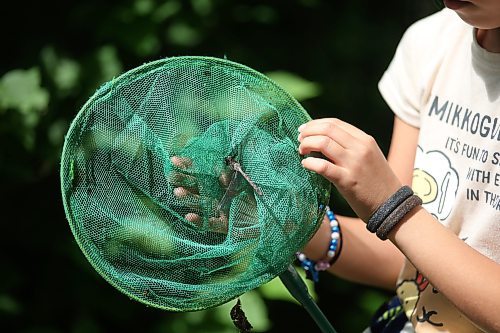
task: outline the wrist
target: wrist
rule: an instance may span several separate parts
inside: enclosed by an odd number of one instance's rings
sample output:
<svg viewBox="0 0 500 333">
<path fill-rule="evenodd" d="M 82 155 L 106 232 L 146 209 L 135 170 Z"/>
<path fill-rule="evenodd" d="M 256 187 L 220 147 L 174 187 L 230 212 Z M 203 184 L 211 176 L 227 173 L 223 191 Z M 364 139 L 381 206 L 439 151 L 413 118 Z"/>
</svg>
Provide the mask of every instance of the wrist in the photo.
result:
<svg viewBox="0 0 500 333">
<path fill-rule="evenodd" d="M 422 233 L 424 228 L 423 227 L 426 222 L 421 221 L 428 221 L 423 216 L 428 215 L 427 211 L 421 206 L 418 206 L 414 208 L 389 232 L 388 237 L 394 244 L 405 242 L 408 238 L 409 239 L 414 242 L 415 238 L 426 237 L 420 233 Z"/>
<path fill-rule="evenodd" d="M 306 254 L 301 252 L 297 252 L 296 255 L 301 265 L 306 272 L 307 277 L 317 283 L 319 277 L 317 272 L 327 270 L 332 265 L 333 265 L 340 255 L 342 247 L 341 229 L 337 219 L 333 212 L 327 207 L 326 212 L 326 217 L 328 222 L 327 226 L 329 230 L 328 246 L 320 259 L 316 260 L 313 260 L 306 256 Z M 325 220 L 324 218 L 322 225 L 323 227 L 325 224 Z"/>
<path fill-rule="evenodd" d="M 330 223 L 326 213 L 318 230 L 304 248 L 302 252 L 309 258 L 315 261 L 322 259 L 328 250 L 329 243 L 331 238 L 330 233 Z"/>
<path fill-rule="evenodd" d="M 382 240 L 386 240 L 390 233 L 413 211 L 418 207 L 421 207 L 422 201 L 412 190 L 409 186 L 402 186 L 381 205 L 369 219 L 366 227 L 370 232 L 375 233 Z"/>
</svg>

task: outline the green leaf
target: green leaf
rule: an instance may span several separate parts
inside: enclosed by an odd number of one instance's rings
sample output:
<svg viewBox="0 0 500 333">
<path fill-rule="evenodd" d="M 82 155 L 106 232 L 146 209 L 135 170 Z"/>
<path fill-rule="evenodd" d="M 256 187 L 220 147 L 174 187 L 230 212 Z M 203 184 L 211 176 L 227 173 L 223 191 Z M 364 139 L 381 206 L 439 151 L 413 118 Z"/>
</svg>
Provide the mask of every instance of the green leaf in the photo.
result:
<svg viewBox="0 0 500 333">
<path fill-rule="evenodd" d="M 39 69 L 36 66 L 28 70 L 17 69 L 7 72 L 0 80 L 0 110 L 5 109 L 13 109 L 17 110 L 25 116 L 25 121 L 28 126 L 33 127 L 38 123 L 41 111 L 45 110 L 48 105 L 49 97 L 48 91 L 41 87 L 41 77 Z"/>
<path fill-rule="evenodd" d="M 62 58 L 59 62 L 54 73 L 54 81 L 58 88 L 63 91 L 67 91 L 73 89 L 77 85 L 80 75 L 80 65 L 75 61 L 70 59 L 66 59 Z"/>
<path fill-rule="evenodd" d="M 289 292 L 278 277 L 259 287 L 259 291 L 266 299 L 273 300 L 287 301 L 299 304 L 295 299 Z M 305 278 L 305 273 L 302 269 L 298 269 L 297 271 L 307 285 L 309 293 L 315 301 L 317 299 L 317 295 L 314 289 L 314 285 L 313 281 Z"/>
<path fill-rule="evenodd" d="M 59 92 L 65 93 L 71 90 L 77 86 L 80 76 L 80 64 L 72 59 L 59 57 L 53 47 L 49 46 L 44 48 L 41 52 L 41 56 L 42 62 L 46 71 L 53 81 Z"/>
<path fill-rule="evenodd" d="M 143 15 L 149 14 L 154 8 L 154 4 L 152 0 L 136 0 L 134 4 L 134 7 L 135 11 L 137 14 L 142 16 Z"/>
<path fill-rule="evenodd" d="M 368 313 L 375 313 L 376 311 L 380 306 L 382 304 L 387 301 L 387 296 L 383 293 L 381 292 L 368 290 L 360 296 L 360 306 Z"/>
<path fill-rule="evenodd" d="M 14 299 L 11 297 L 7 295 L 3 294 L 4 295 L 0 295 L 0 313 L 9 314 L 13 315 L 17 314 L 21 311 L 21 307 L 19 303 Z"/>
<path fill-rule="evenodd" d="M 99 64 L 101 69 L 101 73 L 103 81 L 107 81 L 110 80 L 121 73 L 123 70 L 123 68 L 115 47 L 107 45 L 109 46 L 104 46 L 98 50 L 97 55 L 97 60 Z"/>
<path fill-rule="evenodd" d="M 208 16 L 212 11 L 212 6 L 213 8 L 212 1 L 210 0 L 191 0 L 191 4 L 194 10 L 198 15 L 203 16 Z"/>
<path fill-rule="evenodd" d="M 61 146 L 64 140 L 64 136 L 67 131 L 69 127 L 68 121 L 64 120 L 61 119 L 54 122 L 49 126 L 48 131 L 48 135 L 49 141 L 55 146 Z"/>
<path fill-rule="evenodd" d="M 145 35 L 137 41 L 136 47 L 136 51 L 138 55 L 145 56 L 151 56 L 155 54 L 159 51 L 161 47 L 161 43 L 159 39 L 153 34 L 149 34 Z"/>
<path fill-rule="evenodd" d="M 262 23 L 271 23 L 277 20 L 277 14 L 275 9 L 271 6 L 265 5 L 258 5 L 253 8 L 252 13 L 255 20 L 256 21 Z"/>
<path fill-rule="evenodd" d="M 265 74 L 279 85 L 282 87 L 296 99 L 299 101 L 301 101 L 319 96 L 321 93 L 321 88 L 319 84 L 314 82 L 309 81 L 293 73 L 285 71 L 273 71 L 265 73 Z"/>
<path fill-rule="evenodd" d="M 177 14 L 181 9 L 181 5 L 179 1 L 175 0 L 170 0 L 172 1 L 167 1 L 163 4 L 156 8 L 152 14 L 152 20 L 155 22 L 162 22 L 171 17 Z"/>
<path fill-rule="evenodd" d="M 182 22 L 178 22 L 171 25 L 167 31 L 167 37 L 170 42 L 177 45 L 187 47 L 191 47 L 197 45 L 201 40 L 201 35 L 198 30 Z"/>
</svg>

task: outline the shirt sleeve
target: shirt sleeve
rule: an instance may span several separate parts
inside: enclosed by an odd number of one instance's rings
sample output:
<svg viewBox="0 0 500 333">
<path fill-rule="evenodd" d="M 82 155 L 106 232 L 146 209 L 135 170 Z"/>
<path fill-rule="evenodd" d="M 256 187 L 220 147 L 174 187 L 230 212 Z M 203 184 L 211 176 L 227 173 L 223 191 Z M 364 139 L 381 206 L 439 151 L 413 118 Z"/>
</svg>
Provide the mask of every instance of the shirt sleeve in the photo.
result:
<svg viewBox="0 0 500 333">
<path fill-rule="evenodd" d="M 380 93 L 386 102 L 395 114 L 404 121 L 414 127 L 420 127 L 420 99 L 421 92 L 418 73 L 419 69 L 418 53 L 413 43 L 418 36 L 415 35 L 415 29 L 413 25 L 404 34 L 398 46 L 395 54 L 388 68 L 383 75 L 378 85 Z"/>
<path fill-rule="evenodd" d="M 438 74 L 442 68 L 447 56 L 454 45 L 462 37 L 461 33 L 468 33 L 470 27 L 462 21 L 454 11 L 446 8 L 416 22 L 407 29 L 398 46 L 394 57 L 379 82 L 379 90 L 386 102 L 396 115 L 411 126 L 421 128 L 421 112 L 433 93 L 433 89 Z"/>
</svg>

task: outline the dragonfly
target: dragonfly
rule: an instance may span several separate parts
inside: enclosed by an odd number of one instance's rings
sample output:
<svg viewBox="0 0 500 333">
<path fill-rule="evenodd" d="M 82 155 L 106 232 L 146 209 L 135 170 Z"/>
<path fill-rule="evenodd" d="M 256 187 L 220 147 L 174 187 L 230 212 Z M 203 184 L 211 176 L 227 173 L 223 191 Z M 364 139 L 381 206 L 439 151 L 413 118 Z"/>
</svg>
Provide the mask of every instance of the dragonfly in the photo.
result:
<svg viewBox="0 0 500 333">
<path fill-rule="evenodd" d="M 259 196 L 262 196 L 263 194 L 262 190 L 255 183 L 243 170 L 240 163 L 232 156 L 229 156 L 224 159 L 226 164 L 233 172 L 232 176 L 227 189 L 217 207 L 217 210 L 220 211 L 228 205 L 230 201 L 235 195 L 239 193 L 238 189 L 241 182 L 241 175 Z"/>
</svg>

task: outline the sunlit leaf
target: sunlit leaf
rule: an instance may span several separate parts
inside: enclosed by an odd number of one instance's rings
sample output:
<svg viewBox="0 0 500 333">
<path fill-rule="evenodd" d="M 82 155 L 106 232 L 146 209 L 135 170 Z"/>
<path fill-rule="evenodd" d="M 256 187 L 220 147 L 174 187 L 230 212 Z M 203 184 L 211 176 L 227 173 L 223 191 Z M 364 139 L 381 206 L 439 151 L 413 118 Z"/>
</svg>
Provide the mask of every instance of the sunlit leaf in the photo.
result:
<svg viewBox="0 0 500 333">
<path fill-rule="evenodd" d="M 167 1 L 154 10 L 152 17 L 153 21 L 157 22 L 161 22 L 173 16 L 179 12 L 181 8 L 181 5 L 179 1 L 175 0 L 169 0 L 171 1 Z"/>
<path fill-rule="evenodd" d="M 52 46 L 46 46 L 41 50 L 40 54 L 45 70 L 50 73 L 54 72 L 57 66 L 58 58 L 56 52 Z"/>
<path fill-rule="evenodd" d="M 201 16 L 206 16 L 210 14 L 212 10 L 213 4 L 212 5 L 212 0 L 191 0 L 191 3 L 195 12 Z"/>
<path fill-rule="evenodd" d="M 77 85 L 80 74 L 80 67 L 78 63 L 73 60 L 69 59 L 61 59 L 58 64 L 58 65 L 54 74 L 54 80 L 59 89 L 65 91 L 71 90 L 73 88 Z"/>
<path fill-rule="evenodd" d="M 51 124 L 48 130 L 48 136 L 49 140 L 54 146 L 58 146 L 62 144 L 64 139 L 64 136 L 68 129 L 69 126 L 66 120 L 58 120 Z"/>
<path fill-rule="evenodd" d="M 319 84 L 314 82 L 309 81 L 293 73 L 285 71 L 273 71 L 265 73 L 265 74 L 281 86 L 295 98 L 299 101 L 308 99 L 319 96 L 321 93 L 321 88 Z"/>
<path fill-rule="evenodd" d="M 120 74 L 123 70 L 122 64 L 118 57 L 118 55 L 115 46 L 105 46 L 100 48 L 97 54 L 97 59 L 99 63 L 101 69 L 102 77 L 103 81 L 107 81 Z"/>
<path fill-rule="evenodd" d="M 137 54 L 143 56 L 150 56 L 156 53 L 160 50 L 160 42 L 158 38 L 154 35 L 152 34 L 148 34 L 143 37 L 137 42 L 136 47 Z"/>
<path fill-rule="evenodd" d="M 45 69 L 59 91 L 64 94 L 77 86 L 80 75 L 80 64 L 76 61 L 72 59 L 60 57 L 56 52 L 52 46 L 47 46 L 41 52 L 41 58 Z"/>
<path fill-rule="evenodd" d="M 136 13 L 140 15 L 145 15 L 149 13 L 153 10 L 154 6 L 154 4 L 152 0 L 136 0 L 134 4 L 134 8 Z"/>
<path fill-rule="evenodd" d="M 365 309 L 367 313 L 375 313 L 375 312 L 380 306 L 382 304 L 387 301 L 387 297 L 384 293 L 376 291 L 369 290 L 362 294 L 361 293 L 360 302 L 360 306 L 364 309 Z"/>
<path fill-rule="evenodd" d="M 182 22 L 178 22 L 171 25 L 167 31 L 167 37 L 170 42 L 174 44 L 182 46 L 189 47 L 193 46 L 199 43 L 201 39 L 201 35 L 199 31 L 192 27 Z"/>
<path fill-rule="evenodd" d="M 185 321 L 190 324 L 192 325 L 196 325 L 202 323 L 206 315 L 203 311 L 195 311 L 197 312 L 192 312 L 186 313 L 185 317 Z"/>
<path fill-rule="evenodd" d="M 41 78 L 39 69 L 36 66 L 28 70 L 15 69 L 6 73 L 0 80 L 0 110 L 5 109 L 14 109 L 20 111 L 23 115 L 27 117 L 26 122 L 31 126 L 35 125 L 38 121 L 41 111 L 47 107 L 49 100 L 49 95 L 47 91 L 41 87 Z"/>
</svg>

